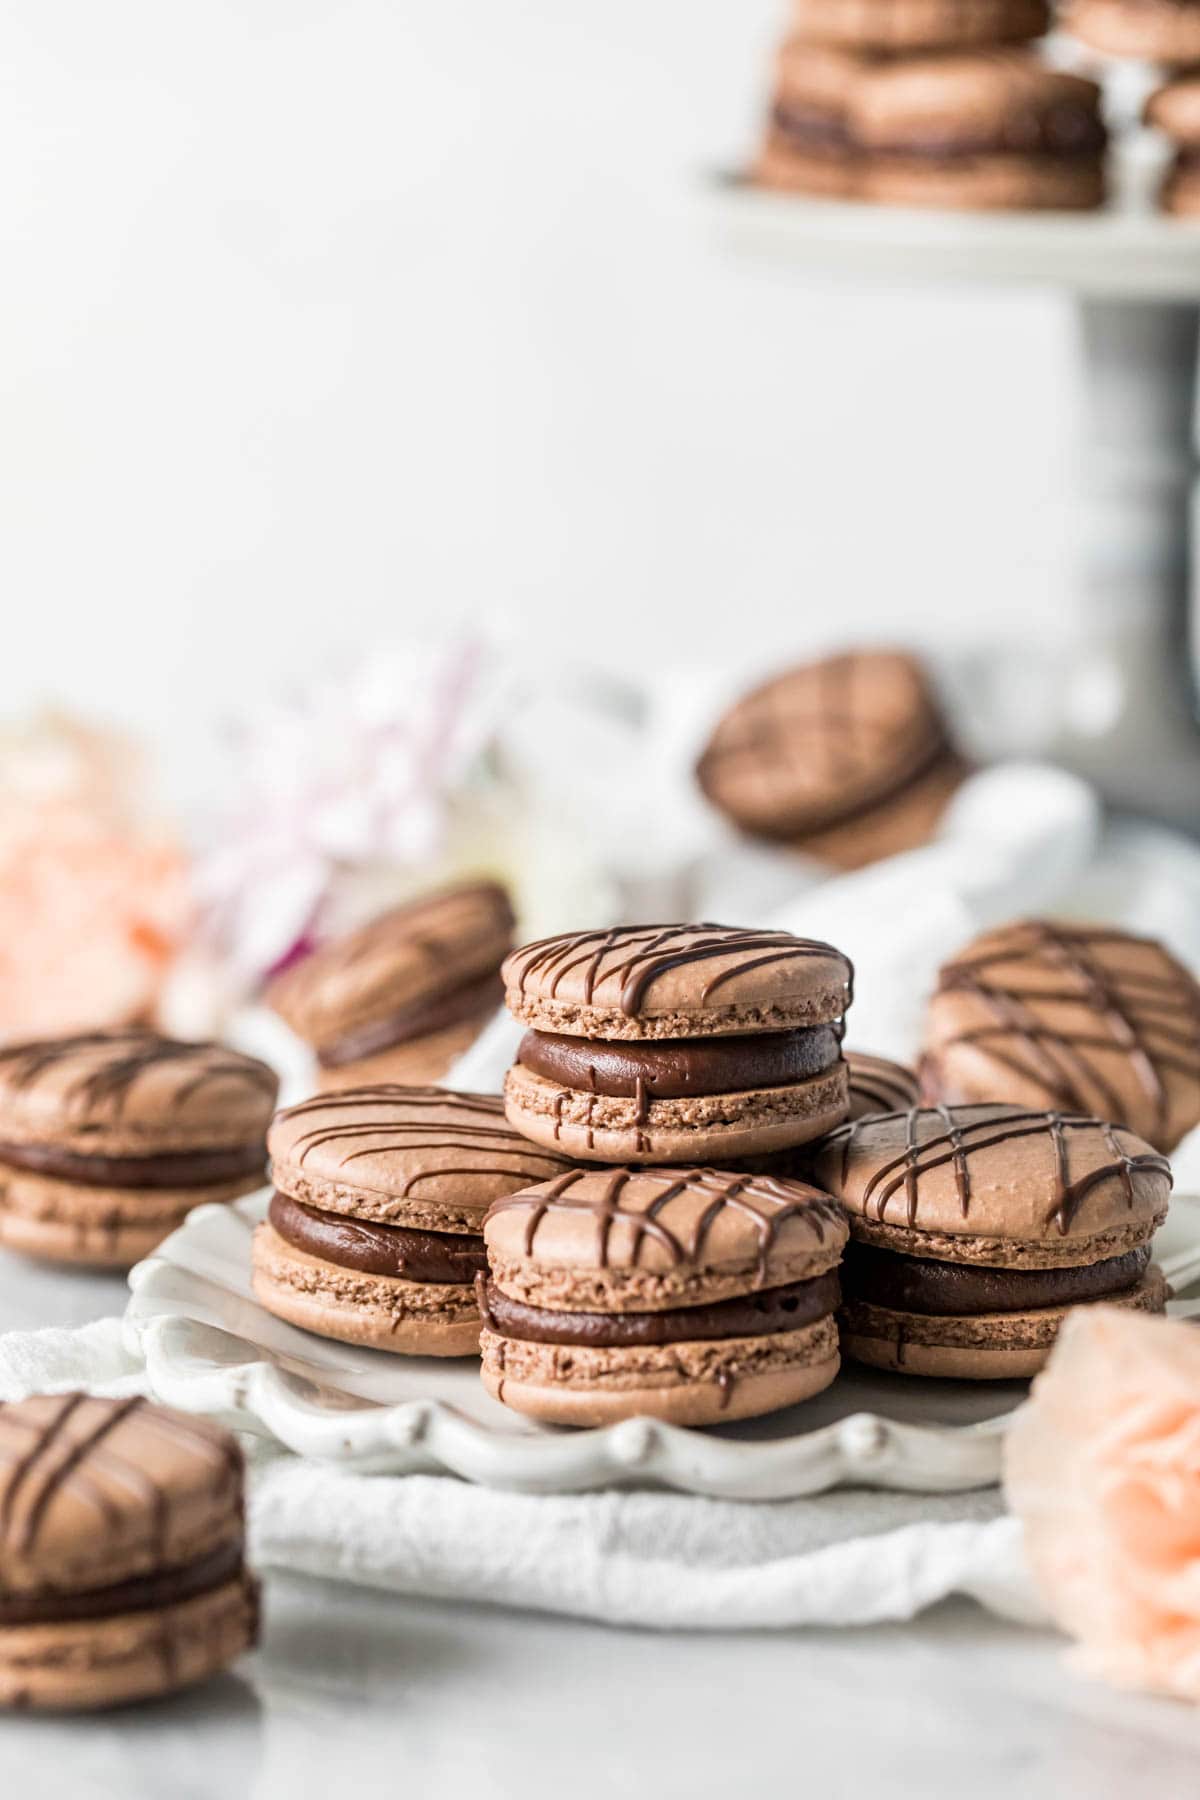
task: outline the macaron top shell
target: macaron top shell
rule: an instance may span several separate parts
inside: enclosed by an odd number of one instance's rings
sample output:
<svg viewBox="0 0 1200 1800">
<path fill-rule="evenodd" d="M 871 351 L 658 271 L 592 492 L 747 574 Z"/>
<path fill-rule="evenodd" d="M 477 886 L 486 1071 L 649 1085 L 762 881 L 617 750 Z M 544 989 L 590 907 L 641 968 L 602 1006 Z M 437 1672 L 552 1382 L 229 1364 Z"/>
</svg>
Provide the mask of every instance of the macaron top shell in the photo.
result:
<svg viewBox="0 0 1200 1800">
<path fill-rule="evenodd" d="M 861 651 L 835 656 L 794 668 L 743 697 L 719 722 L 697 764 L 697 780 L 708 798 L 738 824 L 762 835 L 786 838 L 827 827 L 889 796 L 914 779 L 947 748 L 941 715 L 921 665 L 912 656 L 896 651 Z"/>
<path fill-rule="evenodd" d="M 78 1154 L 134 1156 L 238 1146 L 262 1137 L 277 1099 L 277 1076 L 264 1062 L 216 1044 L 178 1042 L 149 1032 L 132 1030 L 90 1034 L 11 1045 L 0 1051 L 0 1144 L 49 1145 Z"/>
<path fill-rule="evenodd" d="M 513 950 L 503 965 L 507 1005 L 515 1017 L 536 1028 L 568 1035 L 614 1039 L 697 1037 L 809 1026 L 839 1019 L 852 999 L 853 967 L 833 946 L 777 930 L 749 930 L 713 924 L 661 924 L 560 934 Z"/>
<path fill-rule="evenodd" d="M 319 1048 L 407 1008 L 495 972 L 512 942 L 514 919 L 507 893 L 495 882 L 479 881 L 448 887 L 393 908 L 352 933 L 324 945 L 272 983 L 266 1001 L 304 1040 Z"/>
<path fill-rule="evenodd" d="M 1172 1180 L 1166 1159 L 1130 1131 L 1089 1118 L 991 1104 L 913 1109 L 851 1121 L 822 1140 L 810 1162 L 815 1176 L 836 1195 L 854 1220 L 955 1239 L 994 1238 L 1037 1244 L 1084 1243 L 1118 1226 L 1145 1237 L 1166 1212 Z"/>
<path fill-rule="evenodd" d="M 243 1459 L 234 1436 L 213 1423 L 135 1398 L 118 1400 L 73 1393 L 0 1404 L 0 1589 L 16 1594 L 46 1589 L 70 1592 L 102 1588 L 155 1571 L 187 1564 L 242 1537 Z"/>
<path fill-rule="evenodd" d="M 924 1044 L 935 1092 L 952 1100 L 1000 1097 L 1021 1104 L 1048 1105 L 1116 1120 L 1133 1128 L 1159 1149 L 1170 1150 L 1200 1118 L 1200 984 L 1159 942 L 1106 927 L 1030 919 L 982 934 L 940 971 L 938 987 L 928 1006 Z"/>
<path fill-rule="evenodd" d="M 1188 147 L 1200 146 L 1200 72 L 1193 71 L 1168 82 L 1154 91 L 1146 101 L 1145 122 L 1165 132 L 1178 144 Z"/>
<path fill-rule="evenodd" d="M 837 1264 L 848 1233 L 842 1210 L 830 1196 L 803 1182 L 700 1168 L 581 1169 L 494 1203 L 483 1231 L 494 1269 L 519 1264 L 583 1275 L 596 1271 L 677 1276 L 741 1275 L 743 1287 L 768 1287 L 816 1275 Z"/>
<path fill-rule="evenodd" d="M 267 1138 L 274 1182 L 287 1195 L 328 1210 L 379 1220 L 450 1231 L 477 1231 L 489 1204 L 498 1198 L 570 1169 L 570 1161 L 528 1141 L 507 1123 L 502 1098 L 426 1087 L 382 1085 L 323 1094 L 277 1114 Z"/>
</svg>

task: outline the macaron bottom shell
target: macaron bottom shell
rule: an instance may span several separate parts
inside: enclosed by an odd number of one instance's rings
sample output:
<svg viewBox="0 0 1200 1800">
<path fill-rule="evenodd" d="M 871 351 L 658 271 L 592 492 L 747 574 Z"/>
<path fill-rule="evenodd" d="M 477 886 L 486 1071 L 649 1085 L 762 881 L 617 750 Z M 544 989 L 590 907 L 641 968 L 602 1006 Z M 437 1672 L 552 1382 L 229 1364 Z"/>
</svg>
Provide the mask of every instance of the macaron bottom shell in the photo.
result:
<svg viewBox="0 0 1200 1800">
<path fill-rule="evenodd" d="M 1135 1286 L 1118 1293 L 1063 1306 L 1032 1309 L 1022 1312 L 964 1315 L 915 1314 L 864 1302 L 844 1302 L 838 1316 L 843 1356 L 871 1367 L 908 1375 L 968 1380 L 1022 1379 L 1032 1377 L 1045 1365 L 1065 1317 L 1079 1306 L 1107 1304 L 1154 1313 L 1164 1311 L 1168 1287 L 1160 1268 L 1153 1264 Z"/>
<path fill-rule="evenodd" d="M 835 1067 L 799 1083 L 739 1093 L 647 1101 L 593 1094 L 563 1086 L 516 1063 L 509 1071 L 504 1088 L 508 1123 L 533 1142 L 583 1162 L 675 1164 L 722 1162 L 783 1150 L 821 1136 L 847 1117 L 849 1080 L 844 1062 Z"/>
<path fill-rule="evenodd" d="M 309 1255 L 286 1242 L 266 1221 L 257 1227 L 252 1246 L 252 1287 L 258 1301 L 275 1316 L 319 1336 L 350 1344 L 410 1355 L 440 1357 L 477 1355 L 481 1322 L 473 1284 L 422 1282 L 363 1272 Z"/>
<path fill-rule="evenodd" d="M 186 1600 L 140 1612 L 86 1620 L 45 1622 L 0 1627 L 0 1706 L 21 1710 L 94 1710 L 167 1695 L 218 1674 L 257 1641 L 259 1590 L 256 1578 L 244 1571 L 219 1587 Z"/>
<path fill-rule="evenodd" d="M 485 1328 L 481 1334 L 482 1378 L 486 1391 L 511 1409 L 547 1423 L 593 1428 L 640 1415 L 686 1426 L 710 1425 L 760 1416 L 798 1403 L 828 1388 L 840 1366 L 835 1322 L 829 1316 L 797 1330 L 768 1335 L 649 1346 L 569 1346 L 508 1338 Z"/>
<path fill-rule="evenodd" d="M 151 1253 L 182 1221 L 195 1206 L 230 1202 L 262 1186 L 262 1174 L 184 1189 L 104 1188 L 10 1169 L 0 1170 L 0 1247 L 52 1262 L 99 1268 L 125 1269 Z"/>
<path fill-rule="evenodd" d="M 336 1093 L 369 1085 L 384 1083 L 419 1086 L 438 1083 L 456 1059 L 468 1050 L 494 1015 L 495 1007 L 491 1006 L 475 1016 L 352 1061 L 332 1066 L 319 1065 L 317 1075 L 317 1090 L 322 1093 Z"/>
</svg>

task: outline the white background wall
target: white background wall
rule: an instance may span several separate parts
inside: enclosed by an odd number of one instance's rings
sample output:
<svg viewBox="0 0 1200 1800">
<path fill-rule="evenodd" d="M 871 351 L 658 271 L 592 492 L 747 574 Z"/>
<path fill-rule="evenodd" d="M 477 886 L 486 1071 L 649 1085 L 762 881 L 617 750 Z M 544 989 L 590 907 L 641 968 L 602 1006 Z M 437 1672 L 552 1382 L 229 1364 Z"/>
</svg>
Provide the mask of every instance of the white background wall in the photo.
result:
<svg viewBox="0 0 1200 1800">
<path fill-rule="evenodd" d="M 0 14 L 0 581 L 9 626 L 0 660 L 0 710 L 55 696 L 160 732 L 174 759 L 194 760 L 208 720 L 358 644 L 378 642 L 433 614 L 482 612 L 617 665 L 642 656 L 705 659 L 712 629 L 789 646 L 834 630 L 975 634 L 1070 616 L 1074 377 L 1069 318 L 1052 297 L 830 288 L 732 257 L 704 216 L 704 171 L 753 137 L 781 0 L 208 0 L 196 7 L 142 0 L 11 0 Z"/>
</svg>

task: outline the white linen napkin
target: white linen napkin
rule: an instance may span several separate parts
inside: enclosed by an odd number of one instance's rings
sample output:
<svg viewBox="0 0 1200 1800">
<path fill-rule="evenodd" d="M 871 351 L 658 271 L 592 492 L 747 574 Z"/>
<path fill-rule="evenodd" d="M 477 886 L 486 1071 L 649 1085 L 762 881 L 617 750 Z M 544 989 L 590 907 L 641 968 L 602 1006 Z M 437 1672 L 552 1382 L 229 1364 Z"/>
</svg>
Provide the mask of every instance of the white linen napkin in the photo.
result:
<svg viewBox="0 0 1200 1800">
<path fill-rule="evenodd" d="M 1005 1516 L 998 1490 L 935 1496 L 848 1490 L 787 1502 L 733 1503 L 650 1491 L 620 1491 L 568 1496 L 531 1496 L 471 1486 L 450 1476 L 361 1476 L 295 1456 L 248 1437 L 250 1556 L 259 1570 L 285 1569 L 403 1593 L 529 1608 L 614 1623 L 669 1629 L 725 1629 L 867 1623 L 908 1618 L 953 1593 L 967 1594 L 1003 1616 L 1032 1623 L 1047 1622 L 1023 1564 L 1017 1524 Z M 110 1393 L 144 1391 L 145 1370 L 122 1341 L 120 1322 L 111 1318 L 73 1330 L 49 1330 L 0 1336 L 0 1400 L 79 1387 Z"/>
</svg>

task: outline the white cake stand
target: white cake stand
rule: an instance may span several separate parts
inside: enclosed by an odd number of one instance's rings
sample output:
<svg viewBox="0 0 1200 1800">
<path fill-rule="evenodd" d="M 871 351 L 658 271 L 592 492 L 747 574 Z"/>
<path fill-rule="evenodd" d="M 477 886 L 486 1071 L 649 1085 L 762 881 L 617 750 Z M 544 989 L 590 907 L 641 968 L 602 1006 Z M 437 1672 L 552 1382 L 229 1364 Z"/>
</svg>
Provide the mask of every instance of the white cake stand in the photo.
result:
<svg viewBox="0 0 1200 1800">
<path fill-rule="evenodd" d="M 1109 801 L 1200 833 L 1200 740 L 1194 711 L 1188 622 L 1196 458 L 1194 433 L 1200 324 L 1200 227 L 1154 213 L 1146 191 L 1157 171 L 1149 160 L 1133 160 L 1118 170 L 1118 199 L 1102 212 L 1075 214 L 961 214 L 809 199 L 757 190 L 731 174 L 715 181 L 710 197 L 724 235 L 737 249 L 809 272 L 848 278 L 1050 287 L 1067 293 L 1075 303 L 1085 377 L 1082 427 L 1084 514 L 1083 566 L 1093 626 L 1070 673 L 1062 731 L 1051 753 L 1093 780 Z"/>
</svg>

